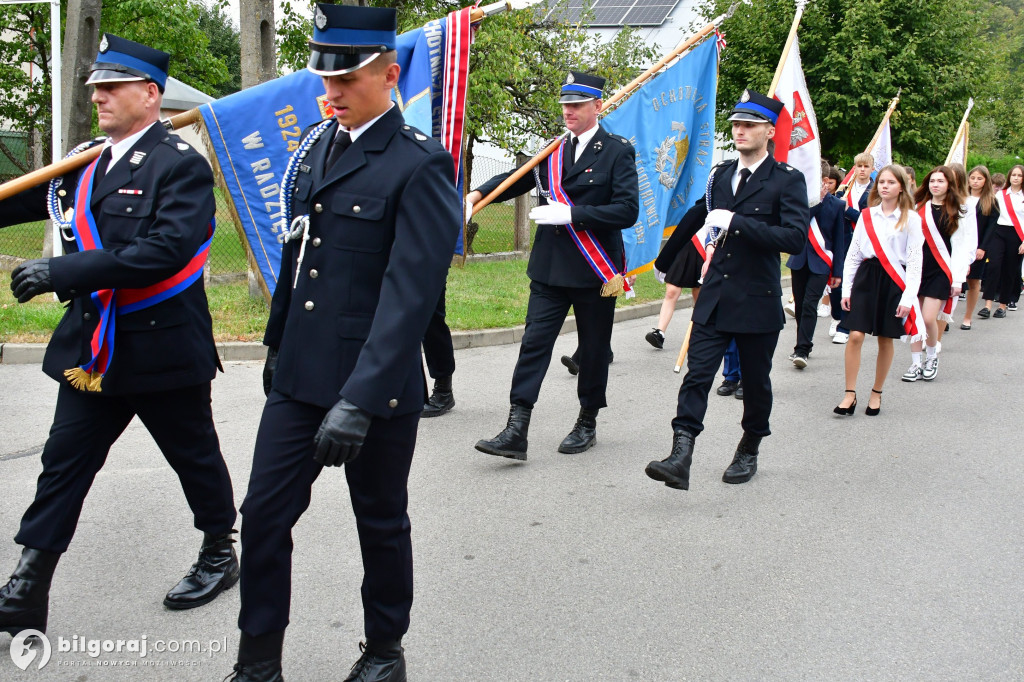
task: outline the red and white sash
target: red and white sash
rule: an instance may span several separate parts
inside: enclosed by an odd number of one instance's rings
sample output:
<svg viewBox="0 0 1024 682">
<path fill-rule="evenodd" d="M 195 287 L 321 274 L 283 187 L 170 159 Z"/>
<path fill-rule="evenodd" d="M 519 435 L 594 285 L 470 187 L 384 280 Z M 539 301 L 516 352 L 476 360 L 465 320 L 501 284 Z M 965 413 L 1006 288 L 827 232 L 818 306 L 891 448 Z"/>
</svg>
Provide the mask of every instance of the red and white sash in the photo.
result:
<svg viewBox="0 0 1024 682">
<path fill-rule="evenodd" d="M 442 99 L 441 128 L 441 143 L 453 155 L 456 182 L 461 171 L 461 161 L 466 95 L 467 96 L 470 49 L 473 39 L 472 25 L 470 15 L 472 7 L 467 7 L 449 14 L 446 36 L 446 49 L 444 63 L 444 95 Z"/>
<path fill-rule="evenodd" d="M 811 244 L 815 251 L 819 256 L 825 262 L 831 274 L 833 262 L 833 253 L 826 248 L 826 243 L 817 221 L 816 218 L 812 218 L 809 225 L 808 236 Z"/>
<path fill-rule="evenodd" d="M 924 227 L 924 235 L 927 244 L 940 267 L 953 286 L 953 279 L 951 269 L 951 257 L 934 220 L 933 214 L 928 202 L 918 209 Z M 957 298 L 950 296 L 946 301 L 938 316 L 938 320 L 945 322 L 953 322 L 952 314 Z"/>
<path fill-rule="evenodd" d="M 875 253 L 886 272 L 902 292 L 906 290 L 906 271 L 895 256 L 879 238 L 874 227 L 869 208 L 862 211 L 862 220 L 868 237 Z M 906 334 L 900 338 L 905 342 L 924 341 L 926 337 L 922 313 L 916 297 L 912 304 L 910 313 L 902 321 Z"/>
<path fill-rule="evenodd" d="M 619 268 L 613 264 L 599 242 L 586 230 L 576 230 L 570 222 L 566 227 L 575 244 L 588 264 L 602 282 L 601 296 L 616 296 L 620 293 L 629 292 L 631 288 Z M 552 200 L 571 206 L 575 206 L 562 186 L 563 155 L 566 150 L 566 136 L 554 153 L 548 157 L 548 175 Z"/>
<path fill-rule="evenodd" d="M 694 235 L 691 239 L 703 261 L 707 259 L 707 254 L 705 245 L 708 239 L 709 229 L 707 226 L 702 226 Z"/>
<path fill-rule="evenodd" d="M 1011 199 L 1008 190 L 1003 190 L 1002 194 L 1005 206 L 1012 224 L 1015 229 L 1019 239 L 1024 243 L 1024 230 L 1020 219 L 1013 207 Z"/>
</svg>

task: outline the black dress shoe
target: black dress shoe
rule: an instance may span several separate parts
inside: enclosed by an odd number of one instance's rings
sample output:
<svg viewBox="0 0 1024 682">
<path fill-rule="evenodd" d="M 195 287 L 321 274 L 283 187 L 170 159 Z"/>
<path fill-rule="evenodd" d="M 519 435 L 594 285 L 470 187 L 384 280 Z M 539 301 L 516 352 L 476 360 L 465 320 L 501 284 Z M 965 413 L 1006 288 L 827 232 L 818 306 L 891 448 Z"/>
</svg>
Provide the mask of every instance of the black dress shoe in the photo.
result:
<svg viewBox="0 0 1024 682">
<path fill-rule="evenodd" d="M 282 659 L 284 631 L 274 632 L 256 636 L 252 636 L 243 631 L 240 639 L 238 661 L 233 668 L 233 674 L 225 682 L 271 682 L 283 682 L 282 669 Z"/>
<path fill-rule="evenodd" d="M 663 333 L 659 328 L 655 328 L 646 334 L 645 338 L 650 345 L 657 349 L 663 349 L 665 338 Z"/>
<path fill-rule="evenodd" d="M 421 414 L 422 418 L 430 418 L 440 416 L 448 412 L 454 407 L 455 403 L 452 390 L 452 376 L 436 378 L 435 380 L 433 390 L 430 396 L 425 404 Z"/>
<path fill-rule="evenodd" d="M 732 462 L 723 475 L 723 481 L 732 484 L 737 484 L 749 481 L 757 471 L 757 464 L 758 449 L 761 438 L 744 432 L 738 445 Z"/>
<path fill-rule="evenodd" d="M 18 565 L 7 583 L 0 588 L 0 632 L 6 632 L 13 636 L 24 629 L 33 629 L 45 633 L 48 619 L 48 597 L 53 574 L 61 554 L 24 547 Z"/>
<path fill-rule="evenodd" d="M 204 540 L 197 560 L 182 580 L 167 593 L 163 603 L 168 608 L 176 610 L 191 609 L 208 603 L 214 599 L 223 591 L 233 586 L 239 580 L 239 564 L 233 545 L 235 541 L 231 536 L 233 531 L 215 535 L 204 532 Z"/>
<path fill-rule="evenodd" d="M 976 314 L 976 316 L 983 319 L 988 319 L 991 315 L 991 309 L 982 307 Z"/>
<path fill-rule="evenodd" d="M 588 450 L 596 444 L 596 418 L 599 411 L 581 408 L 578 418 L 573 428 L 557 448 L 559 452 L 565 454 L 576 454 Z"/>
<path fill-rule="evenodd" d="M 743 400 L 744 392 L 742 384 L 742 379 L 738 384 L 733 394 L 734 398 L 738 400 Z"/>
<path fill-rule="evenodd" d="M 404 657 L 404 649 L 398 644 L 379 646 L 371 642 L 366 644 L 360 643 L 361 656 L 353 666 L 349 675 L 345 678 L 345 682 L 407 682 L 406 665 Z"/>
<path fill-rule="evenodd" d="M 728 396 L 733 394 L 739 388 L 739 383 L 727 380 L 723 380 L 722 384 L 717 389 L 717 394 L 721 396 Z"/>
<path fill-rule="evenodd" d="M 677 489 L 688 490 L 689 482 L 689 476 L 694 446 L 694 436 L 684 429 L 678 428 L 674 429 L 673 446 L 669 456 L 663 460 L 650 462 L 645 469 L 646 475 L 655 480 L 664 482 L 666 486 Z"/>
<path fill-rule="evenodd" d="M 568 371 L 571 375 L 575 376 L 579 373 L 579 368 L 578 364 L 574 361 L 572 357 L 566 355 L 562 355 L 560 360 L 562 364 L 566 367 Z"/>
<path fill-rule="evenodd" d="M 516 405 L 511 405 L 507 424 L 504 430 L 492 439 L 478 441 L 475 446 L 477 450 L 487 454 L 525 461 L 527 458 L 528 432 L 532 408 Z"/>
<path fill-rule="evenodd" d="M 1006 318 L 1006 309 L 1000 307 L 996 309 L 992 315 L 993 318 Z"/>
</svg>

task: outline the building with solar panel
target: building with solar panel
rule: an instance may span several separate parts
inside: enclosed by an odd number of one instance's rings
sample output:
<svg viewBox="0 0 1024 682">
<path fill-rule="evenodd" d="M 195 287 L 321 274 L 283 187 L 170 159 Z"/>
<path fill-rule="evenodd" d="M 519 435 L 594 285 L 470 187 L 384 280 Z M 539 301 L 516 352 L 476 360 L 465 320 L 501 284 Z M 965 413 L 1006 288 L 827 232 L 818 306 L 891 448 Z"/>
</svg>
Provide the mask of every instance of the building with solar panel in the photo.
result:
<svg viewBox="0 0 1024 682">
<path fill-rule="evenodd" d="M 624 26 L 636 28 L 640 37 L 648 44 L 658 48 L 658 53 L 665 54 L 691 34 L 693 27 L 698 20 L 695 0 L 568 0 L 568 5 L 550 0 L 546 19 L 586 26 L 587 30 L 605 38 L 610 37 Z"/>
</svg>

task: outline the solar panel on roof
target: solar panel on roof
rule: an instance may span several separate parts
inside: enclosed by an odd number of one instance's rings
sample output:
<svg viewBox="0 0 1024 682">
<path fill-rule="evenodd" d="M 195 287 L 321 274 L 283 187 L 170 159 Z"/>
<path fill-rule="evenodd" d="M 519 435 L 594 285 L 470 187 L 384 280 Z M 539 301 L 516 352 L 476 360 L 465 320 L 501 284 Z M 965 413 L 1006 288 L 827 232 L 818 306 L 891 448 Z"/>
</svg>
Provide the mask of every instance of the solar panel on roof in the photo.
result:
<svg viewBox="0 0 1024 682">
<path fill-rule="evenodd" d="M 624 17 L 632 7 L 634 3 L 630 1 L 622 0 L 596 0 L 592 13 L 593 15 L 589 22 L 589 26 L 621 26 Z"/>
<path fill-rule="evenodd" d="M 586 25 L 595 27 L 642 26 L 658 26 L 663 23 L 678 3 L 678 0 L 569 0 L 566 6 L 558 7 L 558 0 L 549 0 L 548 5 L 551 9 L 547 14 L 546 19 L 572 23 L 578 23 L 589 8 L 586 19 Z"/>
<path fill-rule="evenodd" d="M 638 26 L 659 26 L 664 22 L 677 3 L 673 1 L 659 0 L 639 0 L 631 11 L 626 14 L 623 21 L 623 25 Z"/>
</svg>

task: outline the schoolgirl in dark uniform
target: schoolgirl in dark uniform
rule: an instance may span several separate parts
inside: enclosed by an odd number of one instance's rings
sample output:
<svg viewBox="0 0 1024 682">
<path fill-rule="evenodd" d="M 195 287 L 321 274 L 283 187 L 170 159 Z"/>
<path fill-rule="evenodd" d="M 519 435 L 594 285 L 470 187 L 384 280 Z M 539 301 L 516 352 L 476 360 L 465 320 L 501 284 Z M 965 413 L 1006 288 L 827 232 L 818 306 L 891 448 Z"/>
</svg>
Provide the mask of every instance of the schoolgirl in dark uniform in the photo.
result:
<svg viewBox="0 0 1024 682">
<path fill-rule="evenodd" d="M 967 278 L 967 295 L 964 316 L 961 326 L 961 330 L 970 330 L 972 325 L 972 313 L 980 297 L 986 262 L 986 255 L 990 247 L 989 242 L 999 216 L 993 184 L 988 169 L 982 164 L 971 169 L 968 180 L 969 186 L 969 194 L 966 200 L 969 209 L 974 210 L 977 224 L 978 242 L 974 261 L 971 266 Z"/>
<path fill-rule="evenodd" d="M 1018 230 L 1024 222 L 1024 165 L 1015 165 L 1007 175 L 1007 188 L 998 194 L 996 203 L 1000 213 L 996 227 L 990 236 L 985 276 L 982 284 L 985 307 L 977 313 L 980 318 L 991 317 L 1004 318 L 1008 307 L 1015 310 L 1021 291 L 1021 271 L 1024 243 Z M 993 300 L 998 300 L 1000 306 L 994 313 L 990 313 Z"/>
</svg>

